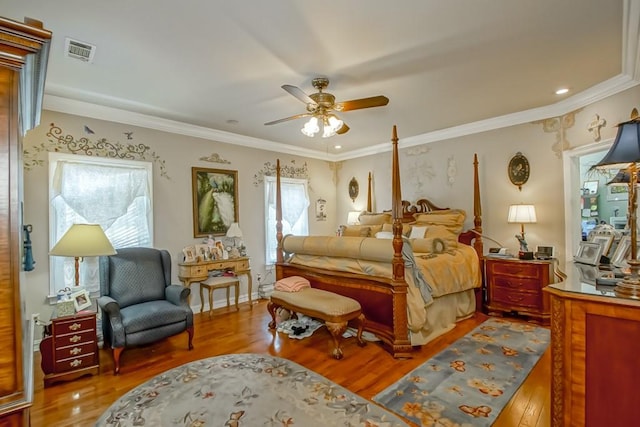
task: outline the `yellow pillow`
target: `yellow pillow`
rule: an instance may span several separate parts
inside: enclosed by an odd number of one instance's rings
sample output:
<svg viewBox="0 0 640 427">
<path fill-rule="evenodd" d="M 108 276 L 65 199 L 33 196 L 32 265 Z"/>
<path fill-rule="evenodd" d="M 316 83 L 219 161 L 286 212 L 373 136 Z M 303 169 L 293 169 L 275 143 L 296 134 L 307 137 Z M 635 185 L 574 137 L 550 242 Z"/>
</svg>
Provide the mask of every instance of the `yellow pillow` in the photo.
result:
<svg viewBox="0 0 640 427">
<path fill-rule="evenodd" d="M 429 225 L 424 236 L 425 239 L 441 239 L 445 244 L 447 250 L 457 248 L 458 246 L 458 234 L 451 231 L 448 227 L 440 225 Z"/>
<path fill-rule="evenodd" d="M 412 227 L 412 225 L 403 222 L 402 227 L 402 233 L 406 238 L 410 235 Z M 393 224 L 383 224 L 382 227 L 382 231 L 387 232 L 393 232 Z"/>
<path fill-rule="evenodd" d="M 361 225 L 370 225 L 391 224 L 392 222 L 392 215 L 389 213 L 364 213 L 359 216 L 359 221 Z"/>
<path fill-rule="evenodd" d="M 421 213 L 413 215 L 418 225 L 433 225 L 444 226 L 457 236 L 459 234 L 463 231 L 466 214 L 464 210 L 458 209 L 447 209 L 449 210 L 434 211 L 427 213 Z"/>
<path fill-rule="evenodd" d="M 418 238 L 414 239 L 410 239 L 412 248 L 414 253 L 418 253 L 437 254 L 446 252 L 450 249 L 447 241 L 439 238 Z"/>
</svg>

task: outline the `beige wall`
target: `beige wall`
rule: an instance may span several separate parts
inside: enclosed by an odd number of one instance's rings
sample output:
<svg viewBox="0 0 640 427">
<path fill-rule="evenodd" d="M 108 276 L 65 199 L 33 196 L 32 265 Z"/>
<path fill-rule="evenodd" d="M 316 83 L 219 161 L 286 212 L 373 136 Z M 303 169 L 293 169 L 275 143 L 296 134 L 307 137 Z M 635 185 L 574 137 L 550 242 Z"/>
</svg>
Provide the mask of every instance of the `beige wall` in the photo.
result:
<svg viewBox="0 0 640 427">
<path fill-rule="evenodd" d="M 484 233 L 514 251 L 519 247 L 514 235 L 519 232 L 519 225 L 506 223 L 508 206 L 513 203 L 532 203 L 537 207 L 538 223 L 525 226 L 529 248 L 539 245 L 553 245 L 562 262 L 566 251 L 563 176 L 563 153 L 558 148 L 559 141 L 565 143 L 565 150 L 596 143 L 587 128 L 596 113 L 606 120 L 600 143 L 605 144 L 615 136 L 617 123 L 628 119 L 631 108 L 640 106 L 640 88 L 636 87 L 575 111 L 575 123 L 565 123 L 563 132 L 545 131 L 542 123 L 528 123 L 458 138 L 403 148 L 402 125 L 398 125 L 403 199 L 414 200 L 426 196 L 439 206 L 461 208 L 468 212 L 467 226 L 472 226 L 472 155 L 477 152 L 479 160 Z M 30 132 L 24 140 L 28 158 L 48 144 L 47 130 L 52 122 L 77 139 L 87 136 L 92 140 L 105 137 L 110 142 L 129 142 L 147 144 L 165 163 L 170 180 L 160 176 L 158 165 L 154 164 L 155 247 L 168 249 L 173 256 L 174 278 L 177 284 L 176 266 L 182 247 L 198 241 L 192 237 L 191 166 L 238 170 L 240 223 L 252 262 L 255 293 L 257 289 L 256 272 L 265 277 L 263 186 L 254 186 L 254 176 L 264 168 L 266 162 L 274 162 L 277 157 L 286 165 L 294 159 L 297 167 L 307 163 L 310 180 L 310 225 L 312 234 L 333 234 L 339 224 L 345 223 L 348 211 L 366 208 L 368 172 L 373 174 L 373 208 L 378 211 L 390 208 L 391 183 L 390 178 L 391 152 L 340 162 L 332 168 L 330 162 L 226 144 L 131 126 L 45 111 L 41 125 Z M 46 152 L 34 156 L 45 162 L 25 173 L 24 223 L 35 226 L 32 236 L 34 257 L 37 263 L 34 271 L 26 273 L 27 313 L 40 313 L 46 318 L 52 309 L 46 302 L 48 291 L 48 206 Z M 520 192 L 507 178 L 508 161 L 518 150 L 528 158 L 531 169 L 530 178 Z M 323 197 L 327 202 L 327 222 L 315 221 L 315 201 Z M 358 180 L 361 192 L 354 203 L 349 197 L 348 184 L 353 176 Z M 227 165 L 197 160 L 215 152 L 232 163 Z M 449 159 L 456 163 L 452 182 L 448 182 Z M 82 131 L 86 124 L 96 133 L 88 136 Z M 195 309 L 201 305 L 197 296 L 191 301 Z M 127 141 L 124 132 L 132 132 L 134 140 Z M 485 240 L 485 249 L 495 244 Z M 273 274 L 265 279 L 273 281 Z"/>
<path fill-rule="evenodd" d="M 441 207 L 464 208 L 467 212 L 466 227 L 473 226 L 472 172 L 473 154 L 478 153 L 484 234 L 500 242 L 515 253 L 520 246 L 513 236 L 521 230 L 519 224 L 507 224 L 508 205 L 516 203 L 535 204 L 538 222 L 524 226 L 530 250 L 541 244 L 555 246 L 555 253 L 564 263 L 565 251 L 563 153 L 559 149 L 564 141 L 566 150 L 595 143 L 594 137 L 587 129 L 595 114 L 606 120 L 606 126 L 601 129 L 601 144 L 605 145 L 615 137 L 617 123 L 628 120 L 632 107 L 640 107 L 640 87 L 636 87 L 575 111 L 574 123 L 564 123 L 565 130 L 561 132 L 546 131 L 542 123 L 527 123 L 463 137 L 403 148 L 402 126 L 398 125 L 402 190 L 403 199 L 413 201 L 425 196 Z M 345 220 L 349 210 L 365 208 L 366 204 L 366 180 L 370 170 L 374 177 L 373 208 L 379 211 L 391 208 L 391 152 L 374 155 L 345 161 L 340 170 L 337 188 L 337 218 Z M 507 169 L 508 162 L 519 150 L 528 158 L 530 165 L 530 178 L 521 191 L 508 180 Z M 348 197 L 347 184 L 354 175 L 361 184 L 361 194 L 354 204 Z M 456 171 L 453 184 L 448 182 L 449 159 L 455 159 Z M 485 241 L 485 251 L 496 243 Z M 580 214 L 576 209 L 576 222 Z"/>
<path fill-rule="evenodd" d="M 306 161 L 308 167 L 310 202 L 309 217 L 310 231 L 314 234 L 333 234 L 336 228 L 334 175 L 330 162 L 226 144 L 110 122 L 95 120 L 45 110 L 40 126 L 28 133 L 24 141 L 26 162 L 42 160 L 42 164 L 24 172 L 24 223 L 33 225 L 32 239 L 35 270 L 26 273 L 26 313 L 41 313 L 43 319 L 48 319 L 52 307 L 46 302 L 49 291 L 48 252 L 50 245 L 48 227 L 48 176 L 47 153 L 39 150 L 51 148 L 51 137 L 47 136 L 51 122 L 61 128 L 65 135 L 71 135 L 76 140 L 86 137 L 95 142 L 99 137 L 111 142 L 145 144 L 164 162 L 168 179 L 161 176 L 159 163 L 154 163 L 154 247 L 168 249 L 172 257 L 174 282 L 179 283 L 177 277 L 177 262 L 182 259 L 182 247 L 202 241 L 193 237 L 191 184 L 191 166 L 233 170 L 238 170 L 239 221 L 251 261 L 253 273 L 253 293 L 257 294 L 257 272 L 267 281 L 273 281 L 273 274 L 265 272 L 264 249 L 264 195 L 263 184 L 254 185 L 254 178 L 270 161 L 273 165 L 278 157 L 283 165 L 303 166 Z M 327 221 L 315 221 L 315 201 L 320 198 L 327 200 Z M 216 153 L 232 163 L 226 164 L 206 162 L 198 159 Z M 200 304 L 197 285 L 192 287 L 192 306 L 199 308 Z M 246 299 L 246 282 L 242 281 L 241 298 Z M 84 132 L 85 125 L 95 132 L 92 136 Z M 123 132 L 134 132 L 130 141 Z"/>
</svg>

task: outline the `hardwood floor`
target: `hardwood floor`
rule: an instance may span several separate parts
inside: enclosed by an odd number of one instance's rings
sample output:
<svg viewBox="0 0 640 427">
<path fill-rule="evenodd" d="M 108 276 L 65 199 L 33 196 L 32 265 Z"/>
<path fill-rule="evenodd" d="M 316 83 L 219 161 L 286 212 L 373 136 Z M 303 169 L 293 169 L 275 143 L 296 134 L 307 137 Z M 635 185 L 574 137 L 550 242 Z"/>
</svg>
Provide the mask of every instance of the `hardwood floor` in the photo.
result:
<svg viewBox="0 0 640 427">
<path fill-rule="evenodd" d="M 369 343 L 363 348 L 357 346 L 354 337 L 343 341 L 344 358 L 339 361 L 329 357 L 330 334 L 322 327 L 310 337 L 303 340 L 295 340 L 270 331 L 267 326 L 270 318 L 267 312 L 265 299 L 251 306 L 244 303 L 237 312 L 234 308 L 216 310 L 211 320 L 206 313 L 195 315 L 194 350 L 187 351 L 187 333 L 144 347 L 124 350 L 121 357 L 121 374 L 114 376 L 110 350 L 100 350 L 100 374 L 59 383 L 44 389 L 39 353 L 35 358 L 36 367 L 34 403 L 31 409 L 31 425 L 39 427 L 90 426 L 120 396 L 139 384 L 168 369 L 198 359 L 229 353 L 266 353 L 292 360 L 369 399 L 471 330 L 488 317 L 482 314 L 461 322 L 450 332 L 417 351 L 412 359 L 398 360 L 393 358 L 377 343 Z M 537 365 L 494 423 L 494 427 L 546 427 L 550 425 L 550 350 L 547 350 Z"/>
</svg>

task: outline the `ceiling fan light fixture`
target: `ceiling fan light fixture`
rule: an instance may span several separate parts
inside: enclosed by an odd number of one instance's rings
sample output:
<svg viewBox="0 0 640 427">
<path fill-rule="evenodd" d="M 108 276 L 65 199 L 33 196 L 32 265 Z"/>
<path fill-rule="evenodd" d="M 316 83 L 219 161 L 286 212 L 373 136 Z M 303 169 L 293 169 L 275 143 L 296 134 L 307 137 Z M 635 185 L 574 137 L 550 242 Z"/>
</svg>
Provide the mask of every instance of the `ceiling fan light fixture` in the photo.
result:
<svg viewBox="0 0 640 427">
<path fill-rule="evenodd" d="M 305 135 L 309 137 L 314 137 L 317 132 L 319 132 L 318 119 L 314 116 L 315 117 L 311 117 L 301 130 L 301 132 Z"/>
</svg>

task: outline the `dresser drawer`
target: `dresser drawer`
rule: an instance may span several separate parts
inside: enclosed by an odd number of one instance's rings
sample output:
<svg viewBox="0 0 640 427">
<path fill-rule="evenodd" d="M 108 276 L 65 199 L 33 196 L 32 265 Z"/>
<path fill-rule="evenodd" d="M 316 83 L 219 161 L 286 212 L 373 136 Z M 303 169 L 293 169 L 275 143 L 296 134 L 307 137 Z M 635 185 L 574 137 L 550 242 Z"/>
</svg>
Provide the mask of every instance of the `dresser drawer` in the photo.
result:
<svg viewBox="0 0 640 427">
<path fill-rule="evenodd" d="M 496 287 L 493 292 L 492 299 L 495 303 L 502 303 L 517 311 L 518 308 L 531 308 L 536 309 L 540 307 L 541 295 L 537 293 L 519 292 L 507 289 Z"/>
<path fill-rule="evenodd" d="M 207 265 L 181 265 L 179 268 L 179 276 L 183 277 L 202 276 L 207 276 L 208 272 Z"/>
<path fill-rule="evenodd" d="M 55 370 L 57 373 L 80 369 L 84 367 L 89 367 L 97 365 L 97 353 L 91 353 L 75 357 L 55 361 Z"/>
<path fill-rule="evenodd" d="M 250 268 L 249 264 L 249 260 L 245 260 L 238 262 L 236 265 L 236 271 L 240 271 L 247 270 Z"/>
<path fill-rule="evenodd" d="M 97 349 L 95 341 L 91 341 L 89 342 L 85 342 L 75 345 L 60 347 L 55 348 L 55 360 L 57 361 L 69 358 L 79 357 L 83 355 L 95 353 Z"/>
<path fill-rule="evenodd" d="M 523 263 L 501 262 L 488 262 L 489 268 L 489 273 L 495 275 L 505 275 L 540 279 L 541 268 L 537 264 Z"/>
<path fill-rule="evenodd" d="M 63 335 L 55 335 L 55 348 L 58 348 L 86 343 L 89 342 L 95 342 L 96 336 L 95 328 L 92 330 L 86 330 L 74 333 Z"/>
<path fill-rule="evenodd" d="M 55 333 L 57 335 L 65 334 L 74 333 L 85 330 L 91 330 L 96 328 L 94 315 L 89 317 L 79 318 L 71 318 L 68 320 L 64 320 L 58 321 L 54 323 Z"/>
<path fill-rule="evenodd" d="M 525 277 L 503 276 L 501 275 L 494 275 L 492 278 L 492 284 L 495 289 L 500 288 L 505 288 L 509 290 L 519 290 L 540 291 L 541 287 L 541 284 L 539 280 Z"/>
</svg>

